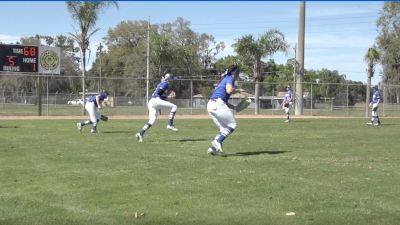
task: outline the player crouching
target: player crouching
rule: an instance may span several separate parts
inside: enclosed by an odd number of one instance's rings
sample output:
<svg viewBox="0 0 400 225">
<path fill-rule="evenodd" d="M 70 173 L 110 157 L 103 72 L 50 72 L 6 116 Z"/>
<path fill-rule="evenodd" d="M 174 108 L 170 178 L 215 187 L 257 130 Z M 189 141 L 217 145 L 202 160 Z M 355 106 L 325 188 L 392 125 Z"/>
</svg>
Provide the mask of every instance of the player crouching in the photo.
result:
<svg viewBox="0 0 400 225">
<path fill-rule="evenodd" d="M 89 120 L 84 121 L 79 123 L 77 123 L 77 127 L 80 132 L 81 132 L 84 126 L 87 125 L 92 124 L 91 134 L 92 133 L 97 133 L 97 126 L 102 116 L 99 111 L 102 107 L 102 103 L 106 100 L 108 99 L 108 93 L 105 91 L 101 91 L 98 95 L 90 97 L 86 103 L 85 104 L 85 108 L 89 115 Z M 104 118 L 108 118 L 104 116 L 103 116 L 103 120 L 105 120 Z"/>
</svg>

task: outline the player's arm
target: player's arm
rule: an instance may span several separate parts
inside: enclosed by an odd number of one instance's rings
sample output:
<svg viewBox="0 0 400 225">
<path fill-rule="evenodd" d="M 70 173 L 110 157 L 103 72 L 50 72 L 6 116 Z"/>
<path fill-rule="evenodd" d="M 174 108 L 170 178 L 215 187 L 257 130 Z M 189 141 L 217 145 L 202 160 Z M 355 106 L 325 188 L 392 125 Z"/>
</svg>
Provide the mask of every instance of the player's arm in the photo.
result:
<svg viewBox="0 0 400 225">
<path fill-rule="evenodd" d="M 233 94 L 235 91 L 235 87 L 231 84 L 228 83 L 226 86 L 226 90 L 227 94 Z M 228 108 L 232 109 L 236 109 L 234 108 L 236 107 L 228 102 L 225 104 L 229 107 Z"/>
<path fill-rule="evenodd" d="M 100 95 L 98 95 L 96 96 L 96 100 L 98 108 L 99 109 L 103 108 L 102 107 L 100 97 Z"/>
<path fill-rule="evenodd" d="M 229 108 L 234 110 L 235 108 L 236 107 L 232 104 L 228 102 L 226 104 L 228 107 Z"/>
</svg>

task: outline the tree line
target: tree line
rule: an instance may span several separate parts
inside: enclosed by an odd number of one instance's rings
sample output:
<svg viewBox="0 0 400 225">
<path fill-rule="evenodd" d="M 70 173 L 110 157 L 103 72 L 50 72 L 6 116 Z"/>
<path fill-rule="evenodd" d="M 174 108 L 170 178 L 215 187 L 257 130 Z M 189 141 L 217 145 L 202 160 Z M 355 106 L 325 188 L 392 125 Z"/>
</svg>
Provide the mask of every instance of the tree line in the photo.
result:
<svg viewBox="0 0 400 225">
<path fill-rule="evenodd" d="M 286 52 L 290 48 L 283 33 L 275 29 L 270 29 L 257 38 L 251 34 L 237 38 L 232 46 L 237 54 L 219 57 L 220 53 L 224 51 L 225 44 L 215 39 L 213 35 L 202 33 L 198 33 L 191 29 L 189 21 L 179 17 L 175 21 L 161 24 L 149 24 L 148 20 L 123 21 L 109 30 L 103 40 L 104 45 L 102 49 L 89 49 L 90 37 L 97 31 L 96 22 L 102 9 L 114 5 L 118 7 L 117 2 L 67 2 L 67 7 L 78 25 L 75 33 L 68 36 L 60 35 L 53 37 L 43 35 L 21 38 L 20 44 L 56 46 L 62 48 L 62 76 L 67 78 L 57 80 L 51 87 L 51 92 L 78 92 L 82 90 L 83 86 L 90 91 L 105 89 L 116 95 L 143 97 L 147 70 L 147 42 L 150 41 L 150 55 L 149 76 L 151 81 L 150 86 L 154 87 L 164 74 L 168 72 L 176 74 L 182 79 L 196 79 L 200 81 L 193 83 L 194 94 L 202 93 L 205 97 L 212 91 L 213 85 L 209 82 L 199 82 L 202 80 L 219 80 L 219 76 L 229 64 L 237 64 L 242 68 L 241 85 L 249 92 L 258 95 L 271 95 L 275 92 L 284 90 L 284 86 L 293 83 L 293 59 L 284 64 L 276 64 L 271 56 L 280 51 Z M 375 65 L 381 62 L 383 69 L 382 80 L 384 84 L 399 84 L 400 53 L 400 2 L 385 2 L 377 23 L 379 33 L 375 46 L 371 47 L 379 54 L 371 55 L 367 52 L 365 59 L 369 70 L 368 77 L 372 78 Z M 350 105 L 354 102 L 365 99 L 368 94 L 366 88 L 356 88 L 361 86 L 362 82 L 356 82 L 346 79 L 346 74 L 340 74 L 335 70 L 320 69 L 322 70 L 304 70 L 304 82 L 315 82 L 318 78 L 320 83 L 336 83 L 357 84 L 350 90 Z M 0 85 L 3 90 L 18 90 L 35 91 L 35 79 L 23 77 L 13 78 L 5 76 L 0 76 Z M 344 92 L 343 87 L 339 85 L 318 85 L 313 97 L 335 97 L 340 100 Z M 96 58 L 91 67 L 86 74 L 86 54 L 88 50 L 97 52 Z M 190 98 L 190 89 L 183 84 L 177 88 L 177 98 Z M 387 97 L 400 103 L 400 97 L 399 89 L 388 90 Z M 92 78 L 100 76 L 100 70 L 102 78 L 112 78 L 103 83 L 101 88 Z M 78 76 L 85 72 L 83 83 L 68 76 Z M 83 15 L 88 10 L 92 12 L 91 17 Z M 308 87 L 304 85 L 304 91 L 310 91 Z M 113 78 L 128 78 L 131 80 L 119 79 Z M 148 41 L 148 31 L 151 37 Z"/>
</svg>

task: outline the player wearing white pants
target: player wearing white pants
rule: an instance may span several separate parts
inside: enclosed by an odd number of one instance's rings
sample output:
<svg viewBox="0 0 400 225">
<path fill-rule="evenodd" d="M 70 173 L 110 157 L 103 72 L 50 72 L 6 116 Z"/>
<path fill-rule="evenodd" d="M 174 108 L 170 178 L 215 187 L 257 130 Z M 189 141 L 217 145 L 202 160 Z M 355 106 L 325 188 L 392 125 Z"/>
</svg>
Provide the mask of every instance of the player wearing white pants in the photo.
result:
<svg viewBox="0 0 400 225">
<path fill-rule="evenodd" d="M 178 131 L 178 129 L 174 127 L 174 118 L 178 107 L 174 104 L 165 100 L 167 98 L 168 94 L 169 87 L 173 82 L 177 78 L 171 74 L 166 74 L 162 80 L 162 82 L 158 84 L 156 89 L 148 103 L 149 116 L 149 120 L 143 127 L 136 135 L 138 143 L 143 142 L 144 135 L 147 130 L 153 126 L 157 118 L 158 111 L 165 108 L 170 109 L 169 118 L 169 123 L 167 126 L 167 130 Z"/>
<path fill-rule="evenodd" d="M 169 121 L 169 125 L 167 126 L 174 126 L 173 121 L 175 115 L 177 110 L 177 106 L 176 105 L 172 103 L 162 99 L 158 97 L 152 97 L 148 104 L 149 115 L 149 119 L 148 124 L 149 124 L 153 125 L 157 119 L 158 111 L 162 109 L 170 109 Z"/>
<path fill-rule="evenodd" d="M 290 120 L 290 109 L 292 105 L 293 101 L 293 93 L 290 86 L 288 86 L 287 85 L 286 90 L 287 91 L 284 97 L 284 100 L 282 104 L 282 108 L 284 109 L 286 115 L 286 119 L 285 122 L 289 122 Z"/>
<path fill-rule="evenodd" d="M 222 148 L 222 144 L 223 140 L 233 132 L 237 126 L 236 120 L 231 110 L 228 106 L 222 99 L 218 98 L 219 99 L 213 100 L 210 99 L 207 105 L 207 110 L 209 115 L 213 120 L 213 121 L 217 126 L 219 130 L 219 132 L 215 138 L 214 142 L 215 141 L 220 143 Z M 223 149 L 220 149 L 221 153 Z"/>
<path fill-rule="evenodd" d="M 374 92 L 372 98 L 372 100 L 369 105 L 371 108 L 371 122 L 370 122 L 366 124 L 371 125 L 380 126 L 381 124 L 381 123 L 380 119 L 378 115 L 378 109 L 380 101 L 380 96 L 379 89 L 377 85 L 375 85 L 374 87 L 373 85 Z"/>
<path fill-rule="evenodd" d="M 235 90 L 235 80 L 239 74 L 240 71 L 238 66 L 231 65 L 228 69 L 217 86 L 215 90 L 211 96 L 209 101 L 207 105 L 207 110 L 209 115 L 213 120 L 213 122 L 218 126 L 219 132 L 211 143 L 211 145 L 208 149 L 208 154 L 215 155 L 223 152 L 222 148 L 222 144 L 225 139 L 236 129 L 237 125 L 236 120 L 231 110 L 235 107 L 228 102 L 230 96 Z"/>
<path fill-rule="evenodd" d="M 108 93 L 104 91 L 98 94 L 98 95 L 90 97 L 86 103 L 85 104 L 85 108 L 89 115 L 89 120 L 79 123 L 77 123 L 77 127 L 79 131 L 82 131 L 82 128 L 86 125 L 92 124 L 91 134 L 92 133 L 97 133 L 97 126 L 100 120 L 101 115 L 99 111 L 102 107 L 102 102 L 108 98 Z"/>
</svg>

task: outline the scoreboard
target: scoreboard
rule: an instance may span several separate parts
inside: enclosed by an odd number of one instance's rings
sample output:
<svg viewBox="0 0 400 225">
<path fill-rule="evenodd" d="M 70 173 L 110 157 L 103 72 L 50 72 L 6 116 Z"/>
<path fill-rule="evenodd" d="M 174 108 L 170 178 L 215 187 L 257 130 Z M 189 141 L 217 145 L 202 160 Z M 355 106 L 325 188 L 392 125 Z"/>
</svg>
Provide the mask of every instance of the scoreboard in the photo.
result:
<svg viewBox="0 0 400 225">
<path fill-rule="evenodd" d="M 38 73 L 38 46 L 14 45 L 6 45 L 0 44 L 0 71 L 9 72 L 27 72 Z"/>
</svg>

